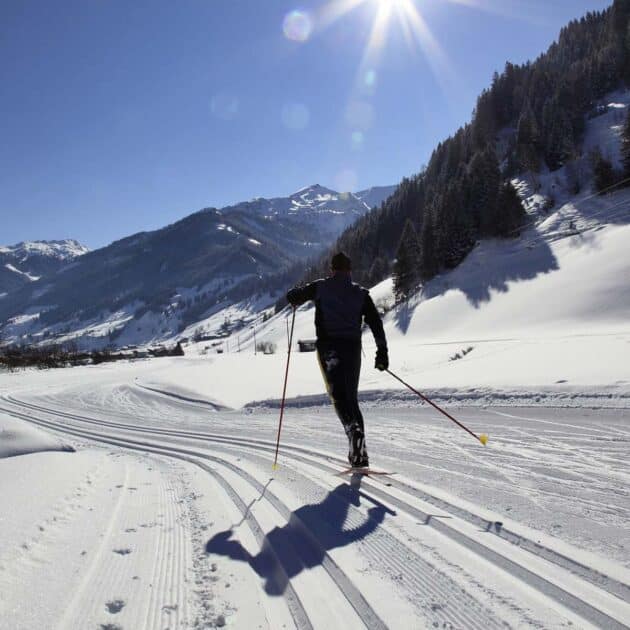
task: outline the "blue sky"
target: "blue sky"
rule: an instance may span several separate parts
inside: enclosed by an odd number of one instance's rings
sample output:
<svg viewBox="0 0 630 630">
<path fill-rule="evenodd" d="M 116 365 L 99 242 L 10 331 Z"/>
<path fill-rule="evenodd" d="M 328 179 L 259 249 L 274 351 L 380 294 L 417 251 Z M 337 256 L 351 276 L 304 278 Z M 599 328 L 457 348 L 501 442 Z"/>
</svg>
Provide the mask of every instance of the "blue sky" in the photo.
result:
<svg viewBox="0 0 630 630">
<path fill-rule="evenodd" d="M 131 233 L 160 227 L 204 207 L 218 207 L 259 196 L 283 196 L 313 182 L 342 190 L 394 183 L 420 170 L 436 144 L 469 120 L 477 96 L 506 61 L 522 62 L 544 52 L 566 22 L 589 11 L 607 8 L 608 0 L 354 0 L 355 8 L 332 21 L 332 14 L 351 0 L 289 2 L 269 0 L 1 0 L 0 15 L 0 245 L 22 240 L 75 238 L 94 248 Z M 411 46 L 394 11 L 406 3 L 414 7 L 422 21 L 406 19 L 412 33 L 424 22 L 434 43 Z M 376 18 L 389 2 L 392 18 L 377 22 L 387 36 L 365 53 Z"/>
</svg>

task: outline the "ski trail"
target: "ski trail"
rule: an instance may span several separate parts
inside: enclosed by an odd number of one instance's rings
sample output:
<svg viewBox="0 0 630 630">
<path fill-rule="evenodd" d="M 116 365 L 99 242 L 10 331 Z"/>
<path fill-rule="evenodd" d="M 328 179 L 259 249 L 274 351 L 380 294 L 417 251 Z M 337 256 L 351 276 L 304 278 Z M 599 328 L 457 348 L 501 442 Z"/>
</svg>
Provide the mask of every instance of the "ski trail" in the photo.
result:
<svg viewBox="0 0 630 630">
<path fill-rule="evenodd" d="M 119 495 L 102 537 L 95 555 L 77 588 L 74 591 L 74 595 L 66 609 L 64 615 L 55 626 L 56 630 L 64 630 L 70 627 L 78 627 L 74 622 L 77 616 L 81 617 L 82 602 L 84 601 L 86 591 L 91 584 L 96 574 L 102 567 L 103 559 L 111 544 L 111 540 L 114 529 L 118 522 L 120 514 L 126 498 L 122 491 Z M 129 475 L 129 469 L 126 463 L 124 465 L 124 476 L 122 482 L 123 488 L 127 486 Z"/>
<path fill-rule="evenodd" d="M 558 427 L 568 428 L 583 431 L 587 430 L 593 433 L 597 433 L 609 436 L 611 432 L 612 432 L 625 437 L 630 438 L 630 433 L 614 427 L 610 427 L 606 429 L 602 429 L 597 427 L 586 427 L 563 422 L 549 420 L 547 419 L 523 416 L 502 412 L 495 410 L 488 410 L 494 414 L 503 417 L 540 423 Z"/>
<path fill-rule="evenodd" d="M 596 458 L 580 449 L 575 447 L 570 447 L 563 445 L 564 450 L 570 449 L 572 457 L 581 461 L 586 466 L 593 470 L 600 470 L 604 461 L 601 457 Z M 606 466 L 606 470 L 607 474 L 617 479 L 624 484 L 630 484 L 630 475 L 614 469 L 610 466 Z M 539 433 L 536 437 L 541 442 L 546 444 L 552 449 L 557 450 L 557 444 L 552 440 Z M 520 429 L 513 428 L 511 430 L 523 435 L 527 436 L 526 432 Z"/>
<path fill-rule="evenodd" d="M 470 549 L 512 576 L 539 591 L 543 597 L 563 601 L 569 612 L 573 610 L 591 620 L 606 620 L 610 627 L 621 627 L 599 610 L 600 605 L 607 611 L 616 605 L 608 596 L 559 569 L 540 561 L 528 551 L 514 549 L 505 541 L 493 536 L 479 536 L 479 530 L 452 513 L 447 520 L 432 517 L 431 506 L 425 507 L 422 502 L 385 485 L 368 482 L 369 494 L 399 508 L 414 518 L 426 521 L 453 540 L 464 549 Z M 67 424 L 68 414 L 55 414 L 66 417 L 66 425 L 30 417 L 31 421 L 89 439 L 118 444 L 132 449 L 156 452 L 193 461 L 207 460 L 230 470 L 230 481 L 224 480 L 232 488 L 240 486 L 234 474 L 259 491 L 264 486 L 253 477 L 254 473 L 245 471 L 247 460 L 240 463 L 229 463 L 224 453 L 211 453 L 222 445 L 243 445 L 268 457 L 270 449 L 266 441 L 203 437 L 204 441 L 214 443 L 205 445 L 206 451 L 191 450 L 191 446 L 179 439 L 162 443 L 141 441 L 116 434 L 103 434 L 91 429 L 75 428 Z M 331 471 L 330 460 L 327 456 L 322 458 L 311 450 L 290 447 L 282 450 L 297 460 L 305 461 Z M 265 493 L 265 501 L 289 522 L 293 507 L 286 498 L 274 491 Z M 415 555 L 410 558 L 408 552 L 400 562 L 403 569 L 409 564 L 417 570 L 422 564 Z M 385 548 L 379 546 L 375 556 L 380 565 L 388 556 Z M 77 417 L 78 422 L 90 422 L 110 428 L 110 424 Z M 457 627 L 464 625 L 462 616 L 449 621 Z M 166 440 L 165 433 L 145 429 L 142 433 L 152 433 L 155 440 L 161 433 Z M 327 554 L 332 561 L 344 552 L 336 550 Z M 396 554 L 392 553 L 392 566 L 397 569 Z M 557 587 L 558 580 L 565 580 L 568 586 Z M 185 440 L 194 440 L 195 436 L 188 431 Z M 395 482 L 391 486 L 405 487 Z M 346 577 L 351 585 L 354 578 Z M 306 487 L 303 481 L 297 488 Z M 335 562 L 338 567 L 343 567 L 343 563 Z"/>
<path fill-rule="evenodd" d="M 453 444 L 453 447 L 467 458 L 479 464 L 483 467 L 494 470 L 497 474 L 505 479 L 511 484 L 513 491 L 520 495 L 527 501 L 532 503 L 541 510 L 545 508 L 533 495 L 522 490 L 520 480 L 516 480 L 506 473 L 504 469 L 497 465 L 490 462 L 486 459 L 482 459 L 476 456 L 457 444 Z"/>
<path fill-rule="evenodd" d="M 98 548 L 71 601 L 57 626 L 59 630 L 71 627 L 88 627 L 111 624 L 140 630 L 160 627 L 183 628 L 188 614 L 186 581 L 183 575 L 188 563 L 185 523 L 175 486 L 159 461 L 136 457 L 130 463 L 127 455 L 120 458 L 124 466 L 125 479 L 111 490 L 118 493 L 116 505 L 101 536 Z M 154 567 L 147 574 L 146 567 Z"/>
<path fill-rule="evenodd" d="M 453 539 L 444 540 L 438 532 L 435 539 L 425 525 L 434 522 L 441 516 L 425 512 L 421 514 L 409 505 L 392 503 L 414 516 L 415 525 L 401 528 L 394 522 L 385 520 L 371 538 L 362 543 L 361 559 L 346 558 L 346 565 L 355 567 L 359 575 L 355 580 L 367 593 L 370 585 L 361 583 L 361 560 L 369 558 L 370 572 L 384 573 L 394 580 L 397 590 L 403 590 L 408 600 L 419 606 L 418 617 L 424 618 L 427 628 L 437 623 L 442 627 L 500 627 L 513 622 L 518 628 L 524 624 L 542 626 L 544 621 L 559 616 L 552 606 L 545 614 L 529 611 L 523 600 L 529 601 L 531 607 L 540 609 L 540 598 L 532 599 L 530 590 L 512 584 L 506 591 L 505 572 L 483 556 L 471 563 L 469 550 L 462 555 L 453 551 Z M 309 501 L 314 502 L 324 491 L 323 485 L 330 481 L 330 475 L 318 474 L 317 468 L 308 464 L 291 468 L 290 477 L 301 476 L 300 490 L 310 487 L 312 491 L 305 495 L 301 494 L 299 504 Z M 351 509 L 344 526 L 351 530 L 359 527 L 362 520 L 370 516 L 365 507 L 377 504 L 371 496 L 373 488 L 360 493 L 363 497 L 360 507 Z M 383 501 L 388 502 L 394 499 L 386 493 L 379 493 Z M 474 578 L 474 573 L 483 570 L 484 581 Z M 264 458 L 259 467 L 266 468 L 272 459 Z M 451 558 L 448 570 L 444 569 L 445 556 Z M 333 556 L 346 554 L 345 550 L 333 550 Z M 578 616 L 572 618 L 584 627 Z M 510 582 L 514 579 L 512 573 L 508 571 Z M 504 620 L 496 623 L 495 618 Z M 372 596 L 378 598 L 376 591 Z"/>
<path fill-rule="evenodd" d="M 237 444 L 250 448 L 269 451 L 274 445 L 271 441 L 248 439 L 204 433 L 200 433 L 185 431 L 154 429 L 132 425 L 122 425 L 118 423 L 103 422 L 81 416 L 62 413 L 26 403 L 19 403 L 29 408 L 37 409 L 65 417 L 70 417 L 81 422 L 85 422 L 102 426 L 126 427 L 134 431 L 162 435 L 180 435 L 191 439 L 196 438 L 223 444 Z M 487 530 L 493 531 L 496 535 L 521 545 L 526 545 L 531 552 L 542 555 L 564 566 L 571 567 L 571 570 L 599 585 L 602 577 L 599 572 L 588 569 L 584 571 L 580 563 L 573 563 L 562 554 L 557 553 L 547 547 L 543 547 L 529 539 L 503 528 L 497 531 L 492 530 L 493 523 L 466 510 L 455 508 L 457 514 L 474 523 L 479 523 Z M 286 443 L 281 450 L 284 456 L 303 458 L 320 458 L 328 462 L 334 461 L 335 458 L 327 454 Z M 422 491 L 423 498 L 441 507 L 452 511 L 455 507 Z M 612 580 L 611 587 L 625 593 L 626 587 Z M 334 472 L 339 471 L 328 466 L 323 467 Z M 398 481 L 392 479 L 392 485 L 401 485 Z M 417 489 L 411 492 L 418 493 Z"/>
</svg>

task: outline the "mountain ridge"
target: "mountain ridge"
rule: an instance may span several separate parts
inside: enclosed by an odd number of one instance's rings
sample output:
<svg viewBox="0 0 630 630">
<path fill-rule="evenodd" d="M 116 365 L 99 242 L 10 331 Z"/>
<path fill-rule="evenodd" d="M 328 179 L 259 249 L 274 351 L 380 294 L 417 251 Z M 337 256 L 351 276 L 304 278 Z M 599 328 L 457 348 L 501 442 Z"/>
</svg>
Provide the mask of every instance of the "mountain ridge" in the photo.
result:
<svg viewBox="0 0 630 630">
<path fill-rule="evenodd" d="M 23 278 L 20 285 L 11 290 L 11 300 L 0 299 L 0 331 L 7 343 L 37 343 L 69 338 L 90 338 L 92 347 L 112 344 L 131 326 L 144 342 L 180 331 L 243 287 L 243 291 L 263 291 L 265 279 L 319 254 L 349 225 L 370 210 L 366 203 L 351 193 L 340 193 L 319 185 L 311 185 L 285 198 L 259 199 L 221 208 L 204 208 L 157 230 L 134 233 L 108 245 L 73 258 L 54 273 L 31 279 Z M 394 190 L 394 186 L 362 191 L 378 204 Z"/>
<path fill-rule="evenodd" d="M 13 245 L 0 246 L 0 295 L 5 297 L 12 292 L 32 282 L 36 282 L 45 276 L 53 274 L 76 258 L 88 252 L 88 248 L 75 239 L 67 239 L 63 240 L 46 240 L 22 241 Z"/>
</svg>

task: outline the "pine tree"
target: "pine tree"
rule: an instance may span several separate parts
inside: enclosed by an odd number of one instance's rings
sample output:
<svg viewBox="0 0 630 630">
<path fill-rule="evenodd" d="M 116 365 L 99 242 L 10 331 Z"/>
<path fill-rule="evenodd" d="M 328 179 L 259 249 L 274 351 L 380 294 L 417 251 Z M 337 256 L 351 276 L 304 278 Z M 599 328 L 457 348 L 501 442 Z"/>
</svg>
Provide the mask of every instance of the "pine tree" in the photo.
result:
<svg viewBox="0 0 630 630">
<path fill-rule="evenodd" d="M 396 254 L 396 259 L 393 266 L 393 272 L 394 292 L 397 303 L 404 300 L 409 296 L 418 283 L 419 277 L 419 272 L 420 254 L 418 236 L 416 231 L 412 222 L 408 219 L 405 224 L 398 248 Z"/>
<path fill-rule="evenodd" d="M 496 231 L 496 235 L 503 237 L 513 237 L 517 236 L 525 215 L 525 211 L 518 194 L 511 182 L 505 182 L 500 188 L 498 195 L 497 202 Z"/>
<path fill-rule="evenodd" d="M 443 235 L 443 241 L 440 262 L 447 268 L 455 268 L 467 255 L 474 245 L 476 231 L 473 226 L 472 214 L 467 206 L 467 197 L 464 177 L 452 181 L 442 199 L 442 210 L 440 216 Z"/>
<path fill-rule="evenodd" d="M 621 147 L 623 166 L 623 171 L 624 179 L 630 177 L 630 112 L 629 110 L 627 117 L 622 136 L 622 143 Z"/>
<path fill-rule="evenodd" d="M 468 204 L 470 211 L 472 225 L 476 231 L 482 235 L 493 234 L 492 222 L 496 203 L 497 194 L 501 180 L 501 176 L 497 157 L 493 148 L 490 144 L 483 152 L 474 156 L 469 169 L 468 190 Z"/>
<path fill-rule="evenodd" d="M 387 260 L 383 257 L 378 256 L 374 261 L 370 269 L 368 274 L 368 278 L 367 282 L 369 286 L 373 286 L 386 278 L 388 274 L 389 270 L 389 266 Z"/>
<path fill-rule="evenodd" d="M 615 173 L 612 163 L 604 157 L 599 149 L 594 149 L 591 154 L 591 161 L 594 179 L 594 186 L 596 191 L 602 194 L 615 183 Z"/>
<path fill-rule="evenodd" d="M 516 147 L 517 157 L 520 167 L 525 170 L 530 170 L 536 172 L 540 169 L 540 134 L 538 124 L 534 113 L 530 103 L 527 103 L 523 109 L 518 121 L 517 134 L 517 143 Z"/>
</svg>

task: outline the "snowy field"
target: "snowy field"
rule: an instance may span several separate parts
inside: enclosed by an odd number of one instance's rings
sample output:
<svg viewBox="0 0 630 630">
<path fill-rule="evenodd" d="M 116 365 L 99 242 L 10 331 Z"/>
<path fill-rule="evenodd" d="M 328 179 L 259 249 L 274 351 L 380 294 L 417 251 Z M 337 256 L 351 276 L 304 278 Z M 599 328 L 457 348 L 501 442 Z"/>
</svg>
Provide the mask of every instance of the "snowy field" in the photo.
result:
<svg viewBox="0 0 630 630">
<path fill-rule="evenodd" d="M 22 445 L 32 442 L 34 450 L 72 446 L 77 452 L 44 452 L 0 458 L 0 617 L 3 628 L 93 628 L 102 630 L 170 628 L 363 628 L 626 627 L 630 616 L 630 467 L 627 456 L 630 439 L 630 410 L 449 406 L 449 410 L 474 430 L 491 434 L 486 448 L 430 409 L 414 406 L 364 405 L 373 465 L 397 474 L 360 480 L 340 477 L 345 447 L 342 429 L 328 406 L 288 409 L 278 471 L 271 471 L 278 410 L 261 407 L 230 410 L 153 391 L 138 383 L 144 370 L 147 381 L 158 360 L 133 364 L 5 375 L 0 381 L 0 434 L 23 426 Z"/>
</svg>

